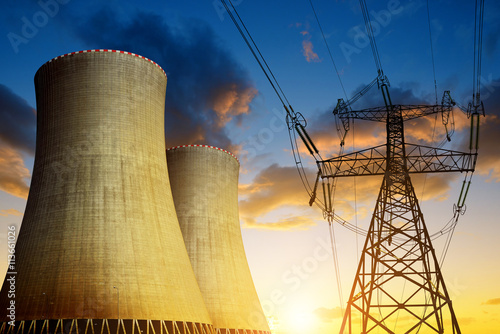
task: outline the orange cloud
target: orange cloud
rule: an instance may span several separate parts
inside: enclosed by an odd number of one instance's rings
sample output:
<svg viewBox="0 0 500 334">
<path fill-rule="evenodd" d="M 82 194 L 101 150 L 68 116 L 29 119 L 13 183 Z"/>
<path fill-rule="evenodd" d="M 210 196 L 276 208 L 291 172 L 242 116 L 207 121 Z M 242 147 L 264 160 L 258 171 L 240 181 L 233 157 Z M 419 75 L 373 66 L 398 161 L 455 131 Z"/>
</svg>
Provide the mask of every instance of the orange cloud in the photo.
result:
<svg viewBox="0 0 500 334">
<path fill-rule="evenodd" d="M 457 134 L 463 131 L 468 131 L 470 124 L 470 120 L 468 120 L 464 113 L 457 108 L 454 108 L 453 112 L 450 117 L 447 127 L 442 124 L 442 116 L 439 114 L 423 117 L 411 120 L 405 122 L 405 137 L 407 142 L 424 144 L 434 146 L 446 139 L 446 127 L 450 133 L 453 129 Z"/>
<path fill-rule="evenodd" d="M 7 216 L 11 215 L 16 216 L 22 216 L 23 214 L 17 210 L 15 209 L 2 209 L 4 210 L 0 210 L 0 216 Z"/>
<path fill-rule="evenodd" d="M 318 55 L 318 54 L 313 51 L 313 45 L 311 41 L 309 40 L 305 40 L 302 42 L 302 46 L 303 50 L 302 49 L 303 54 L 308 62 L 321 62 L 321 60 Z"/>
<path fill-rule="evenodd" d="M 218 116 L 217 126 L 222 127 L 225 125 L 235 116 L 244 114 L 248 114 L 250 110 L 249 105 L 250 103 L 257 94 L 257 90 L 252 87 L 240 88 L 235 82 L 221 87 L 216 91 L 211 93 L 211 107 Z"/>
<path fill-rule="evenodd" d="M 28 170 L 24 165 L 23 157 L 16 151 L 5 146 L 0 146 L 0 190 L 1 190 L 14 196 L 22 198 L 27 198 L 29 187 L 26 183 L 25 180 L 30 178 L 30 174 Z"/>
<path fill-rule="evenodd" d="M 250 184 L 240 184 L 239 191 L 241 199 L 239 204 L 241 219 L 245 228 L 255 228 L 279 230 L 306 229 L 315 225 L 315 221 L 322 219 L 321 212 L 317 209 L 309 211 L 311 215 L 307 216 L 309 197 L 301 182 L 296 167 L 285 167 L 273 164 L 260 172 Z M 337 178 L 333 208 L 336 213 L 344 219 L 350 221 L 356 218 L 363 219 L 371 215 L 382 181 L 382 176 L 364 176 L 353 178 Z M 417 196 L 421 200 L 436 200 L 441 201 L 447 199 L 450 195 L 451 184 L 460 175 L 450 174 L 431 174 L 427 175 L 413 174 L 412 179 Z M 302 213 L 294 217 L 279 218 L 270 222 L 266 215 L 275 213 L 284 208 Z M 306 168 L 305 172 L 311 184 L 315 181 L 315 171 L 311 168 Z M 322 202 L 324 197 L 321 185 L 317 189 L 317 203 Z"/>
<path fill-rule="evenodd" d="M 316 209 L 309 211 L 309 197 L 301 182 L 296 167 L 285 167 L 273 164 L 260 172 L 250 184 L 240 184 L 239 193 L 242 198 L 239 203 L 240 214 L 244 227 L 251 228 L 274 229 L 306 229 L 317 224 L 315 220 L 322 220 L 322 213 Z M 337 183 L 335 202 L 335 211 L 348 221 L 354 217 L 357 209 L 358 217 L 363 218 L 370 214 L 381 183 L 381 177 L 368 177 L 357 182 L 356 195 L 353 190 L 353 180 L 344 178 Z M 274 222 L 264 221 L 267 214 L 285 208 L 289 211 L 291 206 L 292 210 L 303 212 L 299 216 L 287 217 Z M 313 169 L 305 169 L 310 182 L 314 182 L 315 173 Z M 322 201 L 321 185 L 318 189 L 317 199 Z M 305 216 L 304 211 L 312 212 L 310 216 Z M 355 209 L 354 202 L 356 197 L 358 205 Z"/>
<path fill-rule="evenodd" d="M 327 114 L 319 122 L 315 122 L 306 128 L 312 140 L 324 158 L 329 158 L 338 155 L 340 148 L 340 139 L 335 124 L 334 116 L 330 113 Z M 386 130 L 384 124 L 375 122 L 369 122 L 356 120 L 354 125 L 351 124 L 351 129 L 344 141 L 346 142 L 344 149 L 347 152 L 353 148 L 353 133 L 354 135 L 354 149 L 357 150 L 380 145 L 386 142 L 385 136 Z M 309 154 L 306 148 L 301 141 L 298 137 L 300 153 Z"/>
<path fill-rule="evenodd" d="M 252 218 L 243 218 L 242 228 L 250 228 L 272 230 L 306 230 L 310 227 L 316 225 L 316 222 L 310 218 L 305 216 L 296 216 L 292 217 L 286 218 L 280 220 L 276 222 L 265 222 L 267 223 L 258 222 Z"/>
<path fill-rule="evenodd" d="M 313 43 L 309 40 L 311 39 L 311 35 L 309 31 L 310 27 L 308 22 L 307 21 L 304 25 L 304 29 L 299 32 L 303 37 L 304 38 L 302 42 L 302 52 L 307 62 L 320 62 L 322 61 L 319 57 L 317 53 L 313 51 L 314 45 L 313 47 Z M 298 23 L 294 27 L 298 28 L 302 27 L 302 24 Z"/>
<path fill-rule="evenodd" d="M 239 204 L 240 212 L 243 217 L 250 217 L 254 218 L 265 214 L 285 205 L 303 205 L 308 203 L 308 197 L 300 181 L 299 176 L 295 167 L 283 167 L 276 164 L 273 164 L 260 172 L 255 178 L 251 184 L 243 185 L 240 186 L 240 194 L 246 199 L 240 200 Z"/>
<path fill-rule="evenodd" d="M 495 299 L 490 299 L 483 303 L 481 304 L 486 305 L 500 305 L 500 298 L 493 298 Z"/>
<path fill-rule="evenodd" d="M 459 194 L 450 194 L 451 186 L 452 182 L 457 182 L 461 175 L 460 173 L 438 173 L 434 174 L 412 174 L 411 177 L 412 181 L 417 197 L 421 201 L 434 200 L 439 201 L 443 201 L 447 199 L 451 196 L 457 196 L 457 200 Z"/>
</svg>

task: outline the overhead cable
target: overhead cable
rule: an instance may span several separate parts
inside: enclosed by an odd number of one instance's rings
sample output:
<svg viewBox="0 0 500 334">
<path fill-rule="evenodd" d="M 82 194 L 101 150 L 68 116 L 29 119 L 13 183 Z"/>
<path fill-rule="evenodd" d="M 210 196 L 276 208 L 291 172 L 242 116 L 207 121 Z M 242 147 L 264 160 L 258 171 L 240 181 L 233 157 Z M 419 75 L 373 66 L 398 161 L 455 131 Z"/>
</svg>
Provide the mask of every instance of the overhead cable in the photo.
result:
<svg viewBox="0 0 500 334">
<path fill-rule="evenodd" d="M 255 58 L 275 92 L 285 108 L 286 109 L 285 100 L 289 105 L 289 103 L 282 89 L 266 61 L 245 25 L 243 21 L 239 15 L 231 1 L 232 0 L 227 0 L 232 8 L 230 9 L 225 0 L 221 0 L 222 3 L 233 22 Z M 232 10 L 236 15 L 236 17 L 234 16 Z"/>
<path fill-rule="evenodd" d="M 365 0 L 360 0 L 360 3 L 363 15 L 366 30 L 369 37 L 371 47 L 377 70 L 379 76 L 383 76 L 382 64 L 381 63 L 379 53 L 376 45 L 375 38 L 373 33 L 373 29 L 371 21 L 369 17 L 367 6 Z"/>
<path fill-rule="evenodd" d="M 438 104 L 437 82 L 436 77 L 434 54 L 431 25 L 430 15 L 429 4 L 429 0 L 427 0 L 427 13 L 428 23 L 429 37 L 431 53 L 434 83 L 435 95 L 435 104 Z"/>
<path fill-rule="evenodd" d="M 472 103 L 476 109 L 481 104 L 480 95 L 482 56 L 482 43 L 483 33 L 484 11 L 484 0 L 479 0 L 480 3 L 478 5 L 478 0 L 476 0 L 475 5 L 474 35 L 474 56 L 473 79 L 473 99 Z"/>
<path fill-rule="evenodd" d="M 315 9 L 313 5 L 312 0 L 309 0 L 310 5 L 312 9 L 317 22 L 325 44 L 329 54 L 332 63 L 338 78 L 340 84 L 344 94 L 346 96 L 346 100 L 348 100 L 348 97 L 341 78 L 340 74 L 338 70 L 331 51 L 328 44 L 324 33 L 318 17 Z"/>
</svg>

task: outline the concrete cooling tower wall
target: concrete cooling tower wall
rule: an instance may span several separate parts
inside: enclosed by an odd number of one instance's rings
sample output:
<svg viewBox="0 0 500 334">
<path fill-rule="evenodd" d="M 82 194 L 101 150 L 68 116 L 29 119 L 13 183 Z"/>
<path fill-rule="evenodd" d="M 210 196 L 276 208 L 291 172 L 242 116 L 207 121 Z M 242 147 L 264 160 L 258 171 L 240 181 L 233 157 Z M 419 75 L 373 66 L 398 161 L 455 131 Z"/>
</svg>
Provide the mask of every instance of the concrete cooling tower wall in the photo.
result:
<svg viewBox="0 0 500 334">
<path fill-rule="evenodd" d="M 256 292 L 246 258 L 240 228 L 238 206 L 238 190 L 239 162 L 231 153 L 214 147 L 199 145 L 178 146 L 167 150 L 168 171 L 176 210 L 188 253 L 208 310 L 217 333 L 225 333 L 255 334 L 270 333 L 269 328 Z"/>
<path fill-rule="evenodd" d="M 38 70 L 35 77 L 37 105 L 37 139 L 33 175 L 26 209 L 16 248 L 15 275 L 15 327 L 2 323 L 2 333 L 78 333 L 126 333 L 202 333 L 213 333 L 211 321 L 189 260 L 177 218 L 169 184 L 164 145 L 164 105 L 167 80 L 164 71 L 156 64 L 146 58 L 130 53 L 111 50 L 91 50 L 64 55 L 49 61 Z M 12 301 L 7 292 L 9 285 L 5 280 L 0 296 L 0 308 L 5 311 Z M 1 311 L 2 321 L 12 321 Z"/>
</svg>

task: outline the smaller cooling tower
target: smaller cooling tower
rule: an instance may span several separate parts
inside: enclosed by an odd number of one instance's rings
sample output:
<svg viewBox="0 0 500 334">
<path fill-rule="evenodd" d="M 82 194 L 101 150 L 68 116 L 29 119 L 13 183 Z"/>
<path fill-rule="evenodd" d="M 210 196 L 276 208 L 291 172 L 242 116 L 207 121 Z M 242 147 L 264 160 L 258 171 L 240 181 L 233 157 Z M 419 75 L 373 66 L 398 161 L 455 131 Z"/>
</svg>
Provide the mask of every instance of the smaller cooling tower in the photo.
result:
<svg viewBox="0 0 500 334">
<path fill-rule="evenodd" d="M 188 253 L 207 308 L 217 333 L 264 334 L 270 331 L 256 292 L 248 265 L 241 235 L 238 208 L 238 188 L 239 162 L 231 153 L 215 147 L 203 145 L 189 145 L 170 148 L 167 152 L 168 170 L 175 207 Z"/>
</svg>

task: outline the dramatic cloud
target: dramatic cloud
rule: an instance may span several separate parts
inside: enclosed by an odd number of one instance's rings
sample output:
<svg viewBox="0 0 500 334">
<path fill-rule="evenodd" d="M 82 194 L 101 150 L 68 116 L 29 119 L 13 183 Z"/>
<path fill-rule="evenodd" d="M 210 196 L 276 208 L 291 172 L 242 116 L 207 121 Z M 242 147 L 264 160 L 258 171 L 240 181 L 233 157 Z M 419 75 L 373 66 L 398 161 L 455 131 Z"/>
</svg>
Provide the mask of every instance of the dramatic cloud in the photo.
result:
<svg viewBox="0 0 500 334">
<path fill-rule="evenodd" d="M 420 201 L 434 200 L 441 201 L 448 199 L 450 195 L 449 191 L 450 191 L 452 183 L 457 181 L 458 177 L 459 178 L 463 176 L 458 173 L 439 173 L 435 174 L 412 174 L 411 176 L 413 185 L 415 189 L 417 197 Z M 458 196 L 458 194 L 452 194 L 451 196 Z"/>
<path fill-rule="evenodd" d="M 3 209 L 1 210 L 0 211 L 0 216 L 5 216 L 5 217 L 10 215 L 15 216 L 21 216 L 24 214 L 15 209 Z"/>
<path fill-rule="evenodd" d="M 35 150 L 36 120 L 36 115 L 34 109 L 28 105 L 26 101 L 17 95 L 4 85 L 0 84 L 0 186 L 0 190 L 17 197 L 26 198 L 30 187 L 25 183 L 30 177 L 29 170 L 25 167 L 21 151 L 33 156 Z M 0 215 L 4 216 L 9 215 L 16 215 L 16 210 L 12 209 L 1 211 Z"/>
<path fill-rule="evenodd" d="M 243 223 L 241 227 L 248 228 L 253 228 L 273 230 L 305 230 L 317 224 L 317 222 L 322 220 L 321 211 L 316 207 L 310 208 L 308 204 L 309 198 L 301 182 L 296 167 L 285 167 L 274 164 L 262 170 L 254 179 L 250 184 L 244 184 L 240 185 L 239 194 L 241 199 L 239 203 L 240 216 Z M 314 171 L 306 169 L 306 174 L 314 176 Z M 295 216 L 286 215 L 287 212 L 297 212 Z M 340 202 L 338 206 L 344 206 Z M 279 212 L 283 209 L 285 213 Z"/>
<path fill-rule="evenodd" d="M 19 149 L 30 154 L 34 154 L 35 142 L 35 136 L 36 118 L 34 109 L 28 105 L 26 101 L 14 93 L 4 85 L 0 84 L 0 141 L 2 141 L 14 148 Z"/>
<path fill-rule="evenodd" d="M 330 109 L 318 114 L 309 120 L 308 130 L 317 147 L 324 156 L 338 155 L 340 140 L 336 134 L 337 125 L 334 115 L 332 114 L 335 104 Z M 354 120 L 354 124 L 351 123 L 351 130 L 346 138 L 346 149 L 353 146 L 353 133 L 354 135 L 354 144 L 357 150 L 383 144 L 386 142 L 386 130 L 385 123 L 359 120 Z M 441 118 L 437 121 L 432 117 L 428 117 L 409 122 L 405 126 L 405 134 L 408 142 L 429 144 L 444 137 L 444 129 L 441 125 Z M 429 102 L 412 94 L 412 90 L 414 87 L 410 84 L 405 84 L 403 88 L 399 87 L 391 87 L 390 90 L 392 100 L 394 104 L 424 104 Z M 380 91 L 374 87 L 352 106 L 352 110 L 360 110 L 371 107 L 383 106 L 384 104 Z M 433 128 L 436 123 L 437 133 L 433 135 Z M 364 88 L 364 86 L 360 86 L 353 94 Z M 338 126 L 343 127 L 339 120 Z"/>
<path fill-rule="evenodd" d="M 208 144 L 230 149 L 234 148 L 223 127 L 233 119 L 250 112 L 249 104 L 257 93 L 247 74 L 224 47 L 207 24 L 192 18 L 174 26 L 166 23 L 161 16 L 151 13 L 139 12 L 126 19 L 119 18 L 117 13 L 104 6 L 92 16 L 82 21 L 75 17 L 77 23 L 76 34 L 91 48 L 109 48 L 125 50 L 143 55 L 159 63 L 167 73 L 168 81 L 167 89 L 165 130 L 167 146 L 186 144 Z"/>
<path fill-rule="evenodd" d="M 22 198 L 27 198 L 29 187 L 24 180 L 30 179 L 30 174 L 28 170 L 24 165 L 23 158 L 16 150 L 5 146 L 0 146 L 0 190 L 4 191 L 14 196 Z"/>
<path fill-rule="evenodd" d="M 248 184 L 241 184 L 239 189 L 240 199 L 239 206 L 243 227 L 264 229 L 283 230 L 306 229 L 315 225 L 317 221 L 322 219 L 320 210 L 315 207 L 311 211 L 308 205 L 309 198 L 301 182 L 296 167 L 285 167 L 274 164 L 264 169 Z M 350 221 L 356 218 L 364 219 L 372 214 L 373 207 L 382 182 L 382 176 L 365 176 L 354 178 L 339 178 L 336 184 L 334 202 L 333 202 L 335 213 L 339 215 L 344 219 Z M 436 200 L 441 201 L 448 198 L 452 182 L 456 180 L 458 176 L 453 174 L 414 174 L 412 178 L 414 187 L 420 200 Z M 290 210 L 292 207 L 295 212 L 303 212 L 295 217 L 275 218 L 268 218 L 283 209 Z M 305 172 L 312 186 L 315 178 L 314 169 L 306 168 Z M 323 201 L 323 191 L 320 183 L 317 194 L 317 200 Z"/>
<path fill-rule="evenodd" d="M 248 225 L 254 225 L 255 218 L 266 214 L 276 209 L 286 205 L 302 205 L 307 204 L 308 197 L 301 183 L 297 173 L 297 169 L 293 167 L 284 167 L 274 164 L 262 170 L 256 177 L 251 184 L 241 185 L 239 193 L 244 199 L 239 202 L 240 213 L 245 222 L 248 220 Z"/>
<path fill-rule="evenodd" d="M 493 298 L 495 299 L 490 299 L 483 303 L 483 305 L 500 305 L 500 298 Z"/>
<path fill-rule="evenodd" d="M 306 229 L 317 224 L 314 219 L 318 220 L 322 219 L 321 213 L 317 207 L 310 209 L 308 205 L 309 197 L 300 180 L 296 167 L 285 167 L 274 164 L 262 170 L 254 179 L 252 183 L 240 185 L 239 193 L 241 198 L 239 203 L 240 215 L 243 222 L 243 227 L 280 230 L 295 229 Z M 357 211 L 358 217 L 363 218 L 369 213 L 381 182 L 379 177 L 368 177 L 357 183 L 356 195 L 353 190 L 353 180 L 344 179 L 337 184 L 337 194 L 335 198 L 335 210 L 345 219 L 352 219 Z M 296 212 L 304 212 L 301 215 L 279 219 L 270 219 L 265 216 L 281 209 L 292 209 Z M 314 182 L 315 172 L 311 169 L 305 169 L 306 174 L 310 177 L 310 182 Z M 319 186 L 318 199 L 324 198 Z M 355 209 L 354 198 L 358 201 L 359 206 Z"/>
</svg>

